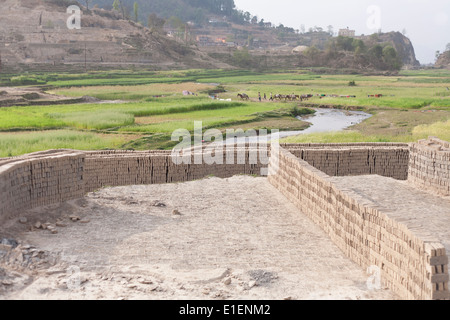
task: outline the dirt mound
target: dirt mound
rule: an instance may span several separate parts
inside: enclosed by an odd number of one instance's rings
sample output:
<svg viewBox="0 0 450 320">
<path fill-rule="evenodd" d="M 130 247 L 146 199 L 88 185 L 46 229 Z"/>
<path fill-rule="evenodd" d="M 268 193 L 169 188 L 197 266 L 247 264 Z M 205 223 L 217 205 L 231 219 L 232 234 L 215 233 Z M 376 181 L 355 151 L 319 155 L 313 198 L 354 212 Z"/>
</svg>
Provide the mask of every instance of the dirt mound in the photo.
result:
<svg viewBox="0 0 450 320">
<path fill-rule="evenodd" d="M 31 105 L 40 105 L 63 104 L 67 104 L 85 102 L 98 102 L 96 101 L 84 101 L 83 98 L 77 98 L 67 97 L 46 93 L 42 88 L 36 87 L 5 87 L 0 89 L 0 107 L 18 106 Z"/>
</svg>

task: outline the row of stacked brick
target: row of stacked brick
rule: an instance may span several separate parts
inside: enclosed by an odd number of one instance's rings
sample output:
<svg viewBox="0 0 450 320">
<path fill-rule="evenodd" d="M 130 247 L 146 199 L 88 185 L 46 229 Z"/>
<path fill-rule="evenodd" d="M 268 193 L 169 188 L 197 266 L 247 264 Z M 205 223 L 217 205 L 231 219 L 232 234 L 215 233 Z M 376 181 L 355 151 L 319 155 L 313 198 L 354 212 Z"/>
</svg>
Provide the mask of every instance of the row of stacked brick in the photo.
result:
<svg viewBox="0 0 450 320">
<path fill-rule="evenodd" d="M 409 150 L 406 144 L 404 147 L 342 147 L 330 149 L 326 148 L 292 146 L 287 149 L 300 159 L 304 160 L 316 168 L 331 176 L 370 175 L 374 174 L 382 176 L 389 177 L 399 180 L 406 180 L 408 176 L 408 172 Z"/>
<path fill-rule="evenodd" d="M 331 181 L 330 177 L 287 151 L 281 148 L 278 163 L 271 162 L 276 158 L 271 158 L 268 180 L 303 212 L 325 231 L 339 248 L 350 258 L 364 268 L 374 267 L 379 268 L 383 284 L 399 295 L 403 299 L 449 299 L 448 282 L 448 259 L 443 245 L 436 241 L 423 241 L 416 233 L 411 231 L 407 226 L 389 217 L 382 209 L 370 205 L 370 203 L 357 202 L 351 190 L 340 190 Z"/>
<path fill-rule="evenodd" d="M 205 161 L 203 152 L 197 153 L 192 153 L 186 157 L 175 159 L 170 151 L 140 152 L 114 152 L 90 153 L 86 156 L 85 171 L 87 192 L 106 186 L 118 186 L 144 184 L 154 184 L 190 181 L 203 178 L 211 175 L 222 178 L 231 177 L 238 174 L 260 175 L 263 168 L 267 167 L 268 159 L 266 165 L 253 155 L 258 155 L 258 149 L 244 148 L 210 154 L 214 161 Z"/>
<path fill-rule="evenodd" d="M 410 149 L 409 172 L 408 180 L 413 184 L 419 187 L 441 195 L 450 196 L 450 143 L 431 137 L 427 140 L 421 140 L 417 143 L 411 144 Z"/>
<path fill-rule="evenodd" d="M 28 155 L 27 157 L 16 158 L 12 161 L 4 162 L 0 167 L 0 220 L 17 212 L 40 206 L 57 203 L 76 198 L 82 197 L 85 194 L 83 176 L 84 154 L 80 152 L 70 152 L 62 151 L 57 153 Z"/>
</svg>

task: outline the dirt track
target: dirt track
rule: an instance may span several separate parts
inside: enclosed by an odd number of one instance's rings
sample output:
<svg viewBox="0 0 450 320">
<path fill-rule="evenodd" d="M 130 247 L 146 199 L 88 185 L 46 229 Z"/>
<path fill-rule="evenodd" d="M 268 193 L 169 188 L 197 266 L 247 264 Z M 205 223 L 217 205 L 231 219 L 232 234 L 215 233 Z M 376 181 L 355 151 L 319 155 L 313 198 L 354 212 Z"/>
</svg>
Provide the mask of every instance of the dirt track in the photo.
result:
<svg viewBox="0 0 450 320">
<path fill-rule="evenodd" d="M 367 283 L 369 275 L 357 265 L 346 258 L 321 229 L 302 214 L 263 178 L 236 176 L 229 179 L 209 178 L 205 180 L 174 184 L 109 188 L 88 195 L 83 199 L 50 208 L 41 208 L 23 215 L 28 220 L 21 224 L 17 220 L 6 223 L 7 230 L 0 231 L 0 238 L 6 237 L 18 239 L 21 245 L 3 256 L 0 266 L 0 299 L 254 299 L 397 299 L 388 289 L 369 290 Z M 40 229 L 26 231 L 38 221 L 53 223 L 59 218 L 56 234 Z M 20 261 L 22 266 L 28 263 L 28 268 L 19 267 Z"/>
</svg>

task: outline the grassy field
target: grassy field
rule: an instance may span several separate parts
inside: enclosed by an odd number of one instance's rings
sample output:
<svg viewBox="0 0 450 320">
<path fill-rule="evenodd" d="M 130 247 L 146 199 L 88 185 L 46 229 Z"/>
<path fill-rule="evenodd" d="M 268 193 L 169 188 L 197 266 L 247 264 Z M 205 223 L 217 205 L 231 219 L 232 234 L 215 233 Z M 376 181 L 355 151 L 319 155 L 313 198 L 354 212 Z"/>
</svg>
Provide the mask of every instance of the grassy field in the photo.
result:
<svg viewBox="0 0 450 320">
<path fill-rule="evenodd" d="M 65 130 L 51 130 L 53 131 L 31 132 L 9 133 L 2 133 L 0 136 L 0 157 L 9 157 L 39 151 L 54 149 L 62 149 L 67 148 L 79 150 L 92 150 L 112 148 L 119 148 L 126 143 L 129 137 L 116 135 L 101 135 L 93 133 L 89 133 Z"/>
<path fill-rule="evenodd" d="M 0 108 L 0 157 L 15 155 L 52 148 L 99 149 L 111 148 L 164 149 L 173 147 L 176 143 L 170 140 L 172 131 L 182 128 L 193 131 L 194 121 L 202 121 L 204 129 L 215 128 L 224 131 L 228 128 L 299 130 L 306 128 L 308 124 L 295 118 L 292 110 L 322 106 L 363 110 L 372 114 L 371 118 L 345 132 L 304 135 L 288 138 L 288 142 L 325 142 L 414 141 L 431 135 L 450 140 L 450 71 L 436 70 L 403 71 L 395 76 L 336 75 L 316 74 L 310 70 L 300 70 L 271 73 L 261 73 L 242 70 L 187 70 L 158 72 L 150 71 L 140 71 L 94 72 L 86 74 L 39 74 L 20 76 L 21 81 L 32 80 L 50 87 L 49 92 L 72 97 L 91 96 L 106 101 L 101 103 Z M 312 98 L 307 101 L 300 102 L 257 100 L 258 92 L 267 97 L 271 94 L 313 94 Z M 246 93 L 251 97 L 250 101 L 239 101 L 237 93 Z M 220 100 L 212 100 L 210 96 L 215 89 L 219 89 L 217 95 Z M 0 79 L 3 85 L 12 85 L 3 75 Z M 187 90 L 196 94 L 184 96 L 182 92 Z M 368 97 L 376 94 L 382 94 L 382 98 Z M 18 75 L 11 75 L 10 79 L 17 79 Z M 350 86 L 351 81 L 357 85 Z"/>
</svg>

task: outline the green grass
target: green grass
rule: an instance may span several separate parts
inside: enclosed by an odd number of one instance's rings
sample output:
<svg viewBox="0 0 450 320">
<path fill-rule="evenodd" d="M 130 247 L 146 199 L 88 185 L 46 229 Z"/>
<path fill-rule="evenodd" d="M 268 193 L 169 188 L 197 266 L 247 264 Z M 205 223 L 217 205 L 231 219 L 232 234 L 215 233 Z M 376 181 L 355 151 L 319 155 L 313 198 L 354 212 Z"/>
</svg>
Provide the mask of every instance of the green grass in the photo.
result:
<svg viewBox="0 0 450 320">
<path fill-rule="evenodd" d="M 25 133 L 4 133 L 0 134 L 0 157 L 6 157 L 15 156 L 27 153 L 52 149 L 65 149 L 88 150 L 96 150 L 110 148 L 118 148 L 125 143 L 124 139 L 113 135 L 105 136 L 100 136 L 95 134 L 64 130 L 58 131 L 29 132 Z"/>
<path fill-rule="evenodd" d="M 51 118 L 46 116 L 44 112 L 36 108 L 16 107 L 9 108 L 0 108 L 0 131 L 8 131 L 22 129 L 22 130 L 29 129 L 40 129 L 59 128 L 64 126 L 64 122 L 58 119 Z"/>
<path fill-rule="evenodd" d="M 101 130 L 131 125 L 134 124 L 134 117 L 132 114 L 124 113 L 123 111 L 113 110 L 95 110 L 91 112 L 54 113 L 50 114 L 49 113 L 49 117 L 60 120 L 66 125 L 64 126 L 72 127 L 78 129 L 94 129 Z"/>
<path fill-rule="evenodd" d="M 0 108 L 0 135 L 2 155 L 17 154 L 57 147 L 84 149 L 97 149 L 120 146 L 138 148 L 168 148 L 174 144 L 169 140 L 173 130 L 183 128 L 193 131 L 195 121 L 202 121 L 203 129 L 214 128 L 222 129 L 242 127 L 276 129 L 303 128 L 304 124 L 292 117 L 293 107 L 317 106 L 356 107 L 374 114 L 372 118 L 348 132 L 315 134 L 289 138 L 299 142 L 316 142 L 413 141 L 433 135 L 448 141 L 450 102 L 450 70 L 435 70 L 403 71 L 395 76 L 379 76 L 332 74 L 316 74 L 307 70 L 291 70 L 268 73 L 244 70 L 208 70 L 138 71 L 126 70 L 70 74 L 38 73 L 24 75 L 37 83 L 45 83 L 54 87 L 50 92 L 73 97 L 88 95 L 104 100 L 124 100 L 118 103 L 35 106 Z M 313 98 L 305 102 L 256 102 L 258 92 L 269 94 L 314 94 Z M 117 135 L 102 135 L 83 132 L 86 130 L 119 133 L 135 133 L 134 141 L 127 140 L 122 146 Z M 232 102 L 212 101 L 205 92 L 213 88 L 220 83 L 227 91 L 219 94 L 221 99 L 232 99 Z M 319 98 L 316 94 L 355 95 L 357 98 Z M 10 79 L 23 75 L 1 74 L 0 79 L 1 84 L 10 85 Z M 251 97 L 252 101 L 239 101 L 236 94 L 245 92 Z M 199 96 L 182 96 L 182 90 L 196 92 Z M 383 98 L 368 98 L 372 94 L 382 94 Z M 33 129 L 32 133 L 9 133 Z M 349 81 L 354 81 L 356 86 L 348 86 Z M 41 131 L 51 129 L 59 131 Z"/>
<path fill-rule="evenodd" d="M 153 116 L 175 114 L 187 114 L 186 118 L 190 119 L 189 113 L 203 111 L 215 114 L 215 116 L 221 113 L 220 109 L 238 109 L 246 104 L 238 102 L 213 102 L 205 98 L 201 99 L 178 99 L 161 100 L 154 102 L 138 102 L 114 104 L 86 104 L 42 106 L 0 108 L 0 130 L 3 131 L 38 129 L 57 129 L 66 127 L 80 129 L 96 129 L 98 130 L 121 127 L 132 125 L 135 117 Z"/>
<path fill-rule="evenodd" d="M 266 117 L 265 113 L 271 111 L 281 109 L 287 105 L 273 104 L 256 104 L 246 104 L 236 107 L 232 104 L 228 107 L 220 110 L 212 109 L 194 111 L 178 113 L 172 113 L 165 115 L 159 115 L 151 116 L 148 120 L 149 123 L 145 123 L 147 119 L 141 119 L 137 120 L 142 124 L 132 126 L 122 127 L 118 131 L 133 132 L 158 133 L 170 133 L 177 129 L 186 129 L 190 131 L 194 131 L 194 121 L 202 121 L 204 128 L 211 128 L 215 127 L 219 128 L 246 123 L 259 120 Z"/>
</svg>

